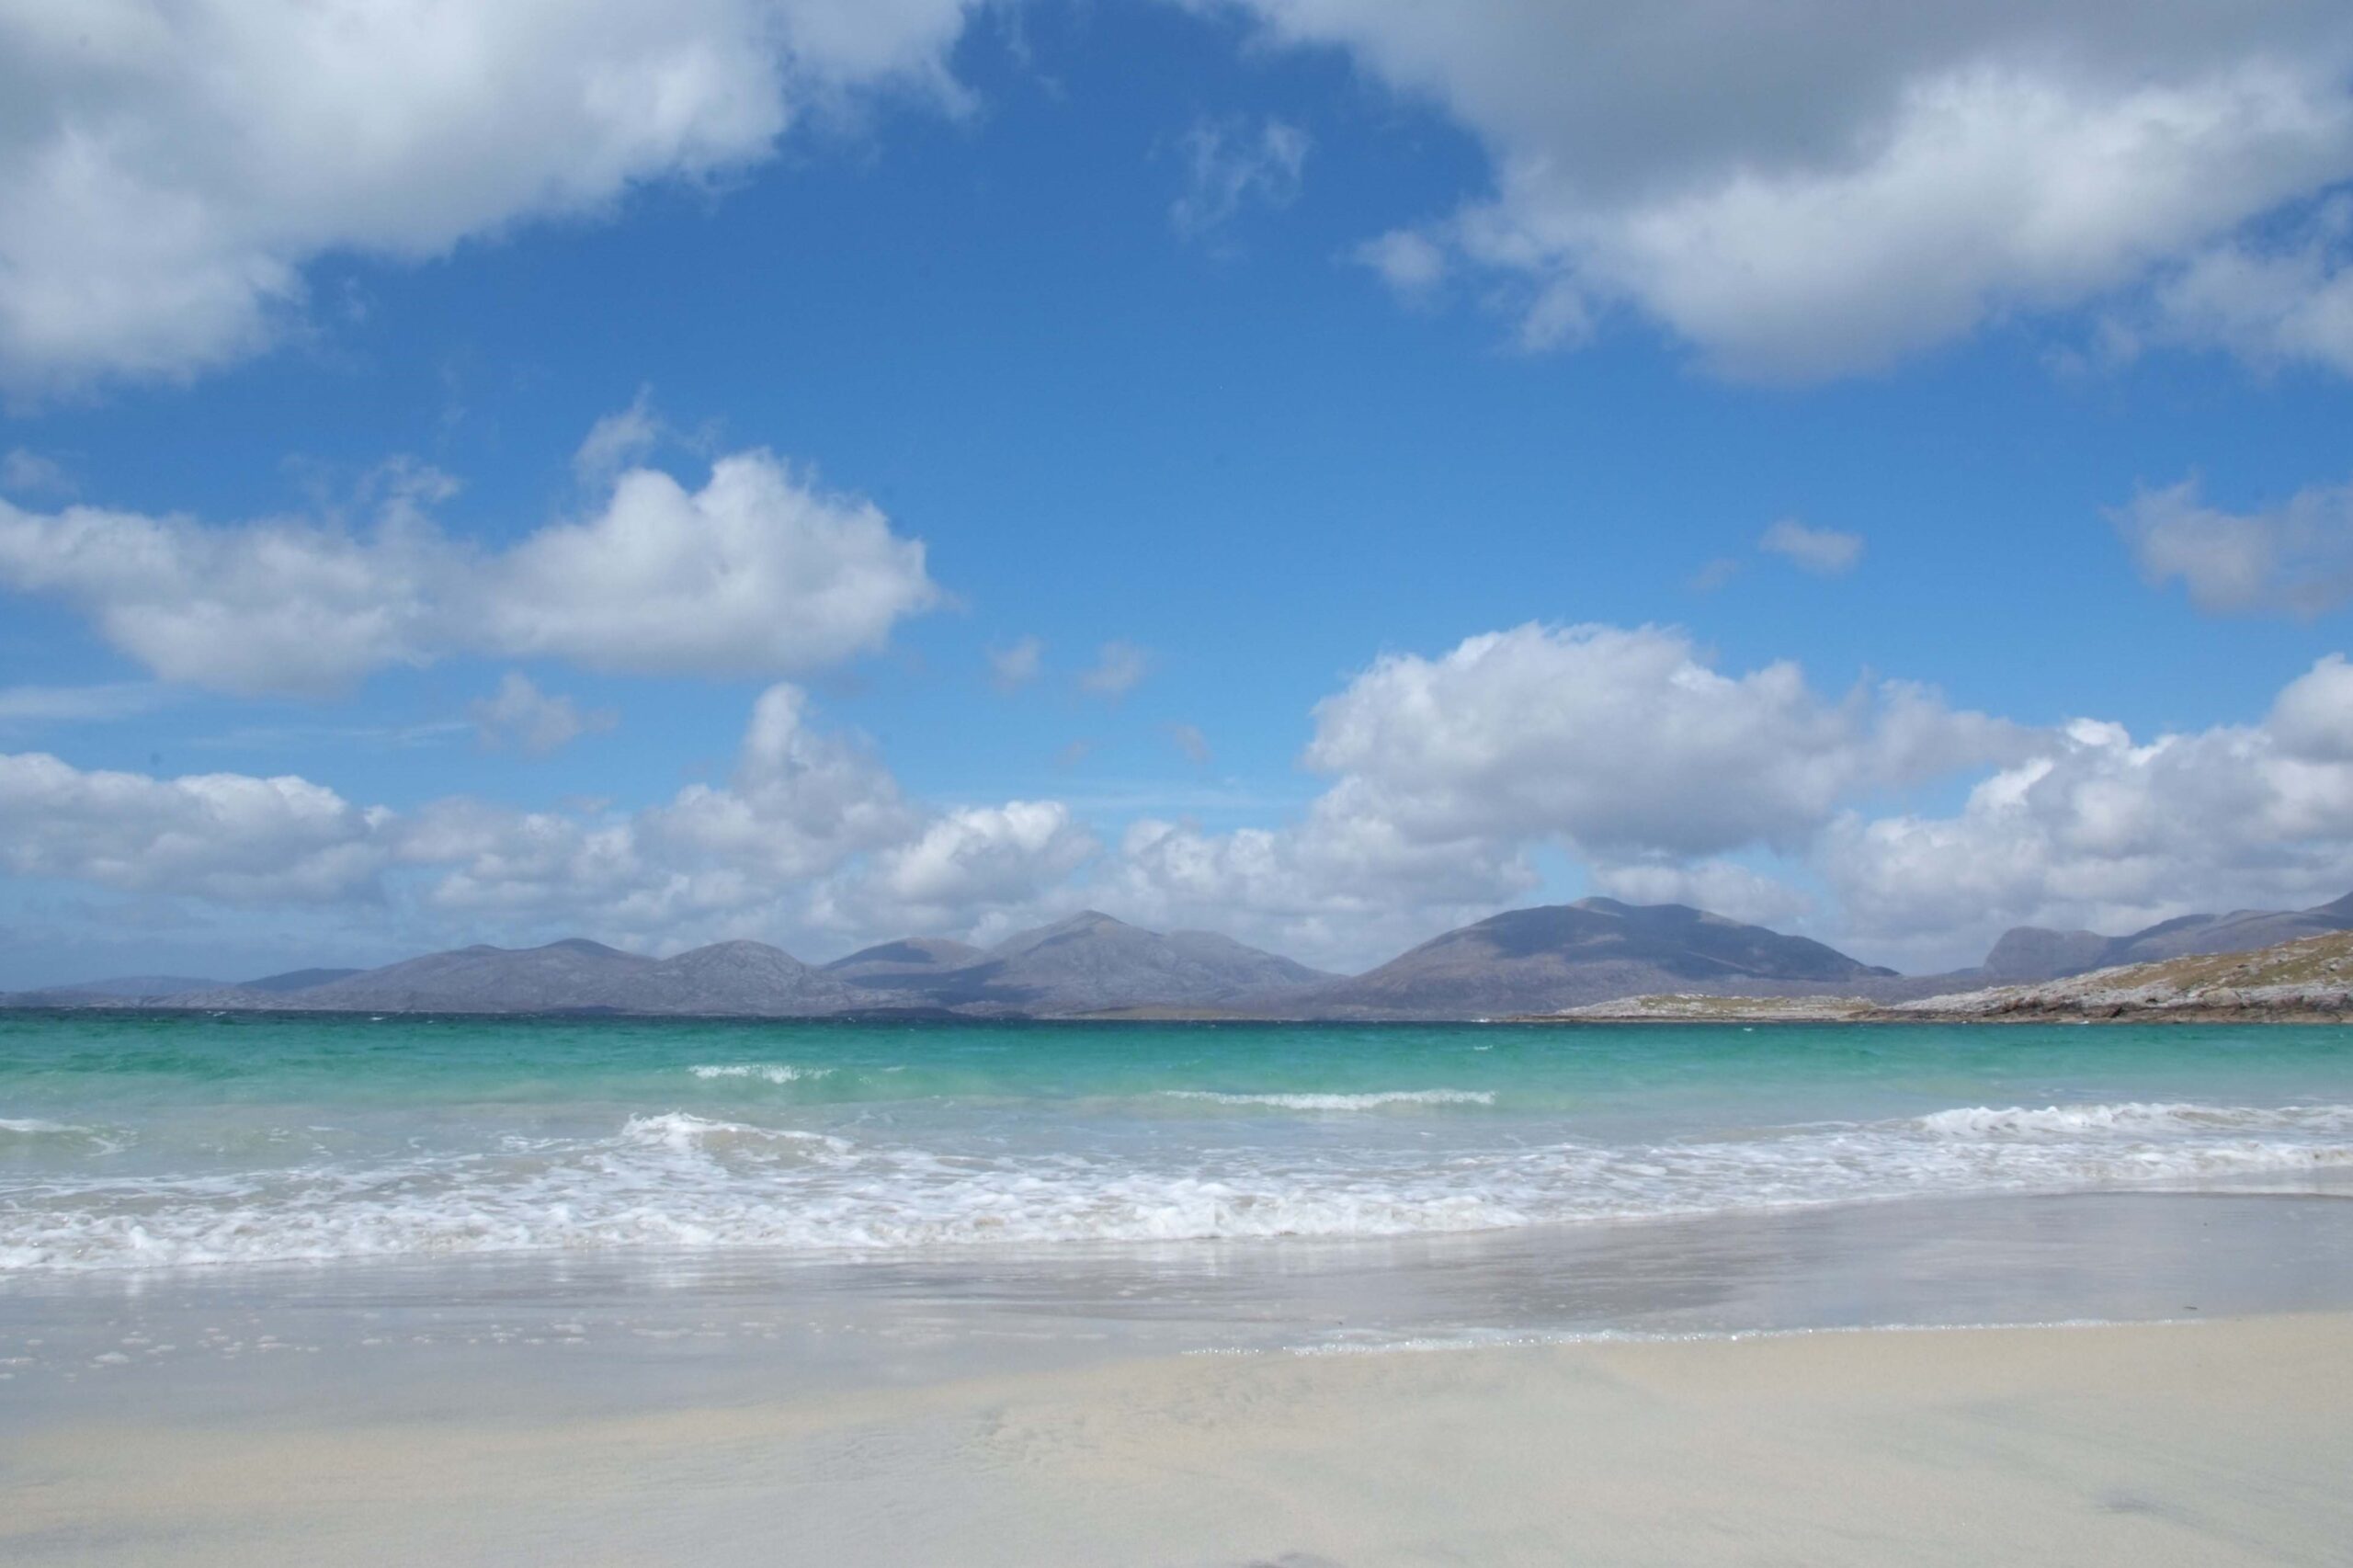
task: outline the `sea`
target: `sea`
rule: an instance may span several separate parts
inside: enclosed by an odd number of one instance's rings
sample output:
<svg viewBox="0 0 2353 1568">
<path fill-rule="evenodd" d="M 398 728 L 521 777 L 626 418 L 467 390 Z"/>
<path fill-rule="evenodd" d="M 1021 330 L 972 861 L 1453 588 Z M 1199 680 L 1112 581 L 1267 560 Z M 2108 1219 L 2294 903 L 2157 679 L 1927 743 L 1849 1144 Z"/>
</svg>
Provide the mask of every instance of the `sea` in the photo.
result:
<svg viewBox="0 0 2353 1568">
<path fill-rule="evenodd" d="M 800 1365 L 897 1377 L 968 1360 L 976 1344 L 1017 1359 L 1113 1351 L 1312 1353 L 1581 1335 L 1719 1333 L 2129 1318 L 2353 1304 L 2353 1036 L 2341 1028 L 2263 1026 L 1597 1026 L 767 1021 L 68 1012 L 0 1014 L 0 1380 L 103 1378 L 191 1358 L 517 1347 L 760 1346 Z"/>
</svg>

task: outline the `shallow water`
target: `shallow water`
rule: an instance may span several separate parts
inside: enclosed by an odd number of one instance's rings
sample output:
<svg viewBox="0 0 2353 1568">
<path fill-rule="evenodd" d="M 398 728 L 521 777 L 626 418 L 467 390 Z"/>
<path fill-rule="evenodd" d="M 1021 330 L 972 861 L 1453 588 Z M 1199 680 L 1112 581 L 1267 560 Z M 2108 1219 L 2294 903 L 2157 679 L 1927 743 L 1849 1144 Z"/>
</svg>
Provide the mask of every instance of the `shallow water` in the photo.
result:
<svg viewBox="0 0 2353 1568">
<path fill-rule="evenodd" d="M 1633 1027 L 889 1024 L 0 1014 L 0 1281 L 69 1273 L 331 1260 L 526 1256 L 907 1256 L 967 1248 L 1422 1237 L 1994 1194 L 2323 1186 L 2353 1165 L 2353 1053 L 2342 1030 L 2322 1028 Z"/>
</svg>

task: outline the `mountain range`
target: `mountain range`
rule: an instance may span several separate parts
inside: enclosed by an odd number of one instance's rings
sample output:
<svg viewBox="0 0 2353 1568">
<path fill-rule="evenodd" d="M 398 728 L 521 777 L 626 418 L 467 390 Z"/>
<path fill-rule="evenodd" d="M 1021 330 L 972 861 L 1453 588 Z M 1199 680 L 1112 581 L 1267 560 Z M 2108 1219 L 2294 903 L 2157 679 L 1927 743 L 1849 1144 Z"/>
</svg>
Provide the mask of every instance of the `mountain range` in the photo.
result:
<svg viewBox="0 0 2353 1568">
<path fill-rule="evenodd" d="M 1441 935 L 1358 976 L 1336 976 L 1209 932 L 1155 933 L 1091 910 L 985 947 L 922 936 L 878 944 L 818 967 L 756 940 L 725 941 L 658 960 L 576 937 L 520 950 L 477 945 L 369 970 L 304 969 L 232 984 L 176 976 L 130 976 L 0 995 L 0 1006 L 133 1006 L 215 1010 L 505 1013 L 586 1012 L 656 1016 L 796 1017 L 951 1014 L 980 1017 L 1205 1016 L 1313 1018 L 1465 1018 L 1554 1012 L 1633 995 L 1859 996 L 1887 1004 L 1992 984 L 2048 981 L 2123 964 L 2236 952 L 2353 928 L 2353 895 L 2312 909 L 2188 915 L 2120 937 L 2021 926 L 2004 934 L 1978 969 L 1915 978 L 1866 964 L 1824 944 L 1680 904 L 1633 905 L 1606 897 L 1506 912 Z"/>
</svg>

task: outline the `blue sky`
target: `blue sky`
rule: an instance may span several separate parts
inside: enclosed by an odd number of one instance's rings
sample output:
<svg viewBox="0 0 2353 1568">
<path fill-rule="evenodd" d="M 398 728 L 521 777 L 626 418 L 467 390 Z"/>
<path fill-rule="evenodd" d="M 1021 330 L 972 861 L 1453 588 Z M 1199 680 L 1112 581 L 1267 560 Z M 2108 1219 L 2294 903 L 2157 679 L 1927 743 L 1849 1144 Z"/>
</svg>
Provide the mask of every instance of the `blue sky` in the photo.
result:
<svg viewBox="0 0 2353 1568">
<path fill-rule="evenodd" d="M 2353 887 L 2353 677 L 2336 678 L 2353 572 L 2353 29 L 2325 6 L 2253 6 L 2229 25 L 2111 6 L 1893 26 L 1859 44 L 1840 5 L 1732 11 L 1646 35 L 1598 8 L 1469 6 L 1450 30 L 1391 4 L 839 6 L 706 0 L 657 21 L 583 1 L 473 28 L 474 74 L 439 81 L 423 8 L 397 48 L 256 7 L 242 28 L 131 3 L 93 40 L 7 19 L 29 112 L 0 132 L 0 985 L 147 968 L 211 974 L 582 932 L 655 950 L 754 934 L 815 959 L 914 930 L 985 937 L 1091 903 L 1152 925 L 1203 925 L 1347 968 L 1500 906 L 1595 891 L 1702 902 L 1912 969 L 1967 961 L 2011 923 L 2127 926 L 2197 907 L 2313 903 Z M 751 499 L 696 507 L 719 463 Z"/>
</svg>

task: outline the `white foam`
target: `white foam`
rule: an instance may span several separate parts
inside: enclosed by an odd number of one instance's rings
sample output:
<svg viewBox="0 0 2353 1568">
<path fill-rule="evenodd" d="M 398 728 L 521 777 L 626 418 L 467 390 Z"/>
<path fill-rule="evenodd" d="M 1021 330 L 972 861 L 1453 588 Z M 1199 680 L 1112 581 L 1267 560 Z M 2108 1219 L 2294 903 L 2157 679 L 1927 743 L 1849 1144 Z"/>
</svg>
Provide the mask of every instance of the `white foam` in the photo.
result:
<svg viewBox="0 0 2353 1568">
<path fill-rule="evenodd" d="M 76 1162 L 0 1181 L 0 1270 L 61 1270 L 560 1249 L 745 1248 L 868 1252 L 979 1244 L 1380 1236 L 1761 1210 L 1932 1195 L 2074 1190 L 2353 1168 L 2353 1107 L 2253 1108 L 2089 1106 L 2013 1112 L 1972 1108 L 1878 1123 L 1765 1130 L 1739 1138 L 1620 1144 L 1522 1142 L 1528 1130 L 1473 1117 L 1445 1123 L 1459 1135 L 1430 1143 L 1431 1124 L 1349 1122 L 1363 1132 L 1343 1138 L 1268 1120 L 1269 1137 L 1201 1142 L 1147 1131 L 1103 1141 L 1056 1119 L 1040 1130 L 994 1120 L 853 1120 L 839 1132 L 707 1118 L 676 1110 L 638 1114 L 595 1130 L 509 1142 L 505 1130 L 467 1147 L 421 1148 L 399 1157 L 286 1153 L 297 1163 L 194 1174 L 95 1176 Z"/>
<path fill-rule="evenodd" d="M 2353 1107 L 2324 1106 L 2276 1108 L 2212 1107 L 2193 1104 L 2129 1102 L 2029 1108 L 1959 1108 L 1919 1118 L 1918 1125 L 1929 1132 L 1949 1137 L 2025 1137 L 2118 1132 L 2145 1134 L 2288 1131 L 2329 1132 L 2353 1131 Z"/>
<path fill-rule="evenodd" d="M 800 1130 L 762 1127 L 738 1122 L 708 1119 L 680 1111 L 656 1115 L 630 1117 L 624 1124 L 621 1136 L 624 1141 L 683 1152 L 698 1151 L 738 1142 L 810 1144 L 845 1153 L 850 1146 L 847 1141 L 830 1135 Z"/>
<path fill-rule="evenodd" d="M 1373 1109 L 1391 1105 L 1495 1104 L 1493 1092 L 1441 1089 L 1379 1091 L 1353 1094 L 1331 1093 L 1233 1093 L 1186 1090 L 1161 1090 L 1164 1096 L 1233 1105 L 1252 1105 L 1309 1111 L 1350 1111 Z"/>
<path fill-rule="evenodd" d="M 782 1063 L 748 1063 L 745 1064 L 714 1064 L 691 1066 L 688 1070 L 698 1079 L 757 1079 L 776 1085 L 829 1076 L 835 1069 L 823 1067 L 804 1067 Z"/>
</svg>

